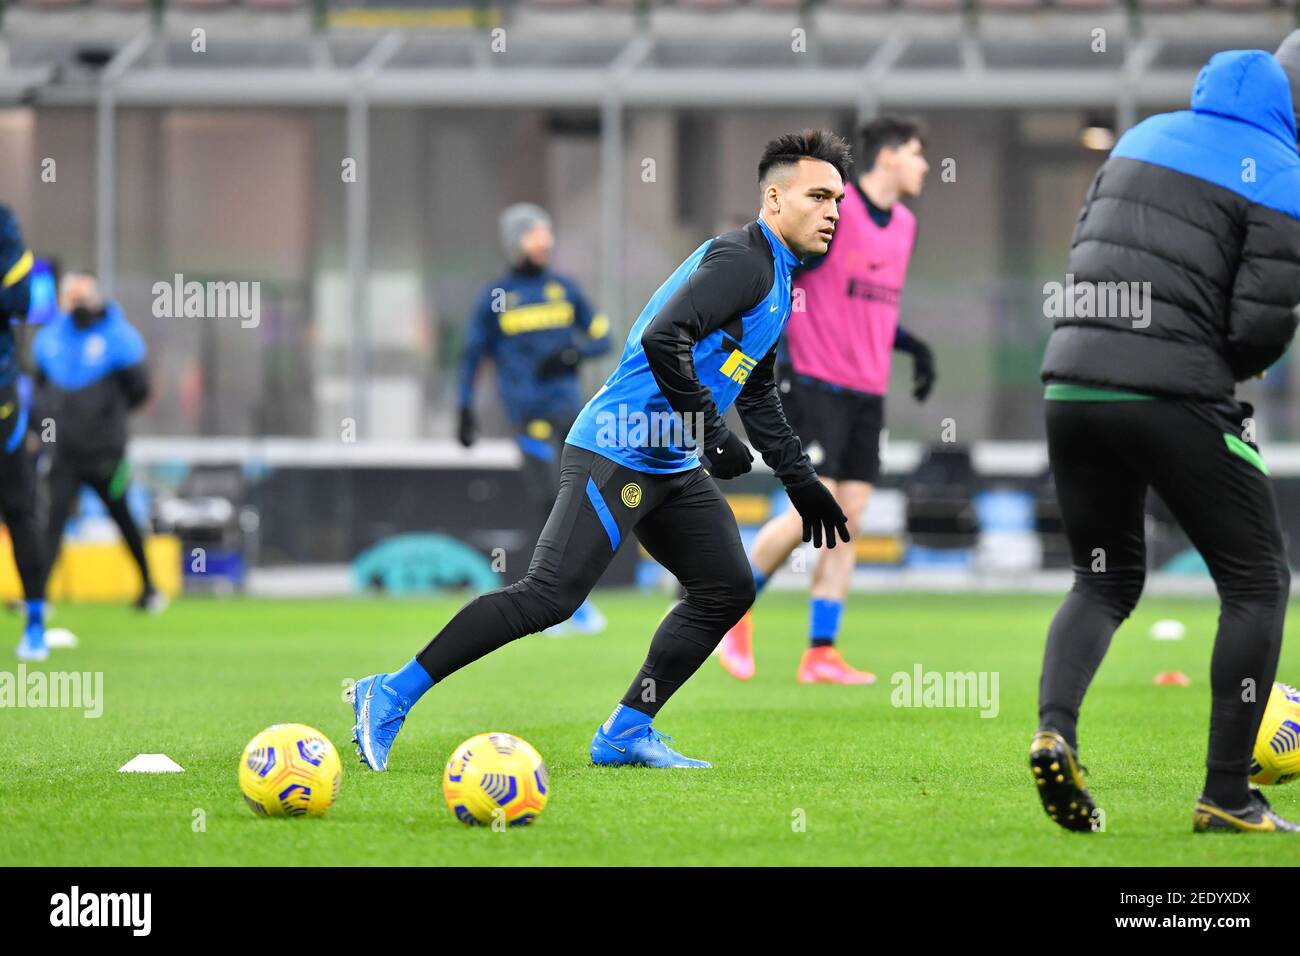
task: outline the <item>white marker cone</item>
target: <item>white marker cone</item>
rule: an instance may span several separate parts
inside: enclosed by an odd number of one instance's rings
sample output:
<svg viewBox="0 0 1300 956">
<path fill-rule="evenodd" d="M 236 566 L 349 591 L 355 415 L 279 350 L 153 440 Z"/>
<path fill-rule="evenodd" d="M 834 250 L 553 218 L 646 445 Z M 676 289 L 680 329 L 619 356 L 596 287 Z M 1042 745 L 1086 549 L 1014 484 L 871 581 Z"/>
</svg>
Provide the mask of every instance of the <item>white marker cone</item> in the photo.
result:
<svg viewBox="0 0 1300 956">
<path fill-rule="evenodd" d="M 139 754 L 117 770 L 118 772 L 129 773 L 172 773 L 183 772 L 183 768 L 165 754 Z"/>
</svg>

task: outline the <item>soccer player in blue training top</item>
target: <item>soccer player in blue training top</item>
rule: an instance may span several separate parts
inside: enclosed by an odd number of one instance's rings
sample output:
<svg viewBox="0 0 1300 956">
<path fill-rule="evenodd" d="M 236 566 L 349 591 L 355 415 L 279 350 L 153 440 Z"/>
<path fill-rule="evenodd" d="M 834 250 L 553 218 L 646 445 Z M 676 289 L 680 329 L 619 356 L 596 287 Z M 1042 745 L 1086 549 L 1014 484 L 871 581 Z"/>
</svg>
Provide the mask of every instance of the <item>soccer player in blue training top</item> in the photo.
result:
<svg viewBox="0 0 1300 956">
<path fill-rule="evenodd" d="M 24 243 L 17 220 L 6 206 L 0 206 L 0 512 L 10 532 L 15 563 L 23 586 L 27 616 L 25 629 L 16 651 L 17 659 L 39 661 L 49 658 L 44 634 L 45 600 L 45 551 L 35 517 L 36 497 L 34 462 L 25 445 L 30 403 L 18 392 L 19 366 L 14 324 L 26 321 L 30 302 L 30 283 L 34 257 Z"/>
<path fill-rule="evenodd" d="M 784 484 L 814 546 L 848 540 L 847 519 L 813 468 L 783 414 L 774 377 L 775 347 L 791 309 L 791 271 L 803 258 L 824 253 L 834 232 L 850 159 L 849 144 L 826 130 L 784 135 L 768 144 L 757 167 L 762 206 L 757 221 L 703 243 L 659 287 L 633 326 L 617 368 L 580 414 L 565 443 L 559 494 L 523 580 L 470 601 L 416 657 L 395 673 L 366 676 L 353 686 L 354 735 L 363 764 L 384 771 L 394 739 L 413 704 L 437 682 L 506 643 L 564 620 L 585 598 L 630 532 L 683 585 L 686 595 L 660 623 L 640 671 L 607 721 L 597 728 L 589 750 L 594 764 L 665 767 L 709 767 L 670 748 L 651 723 L 667 700 L 693 674 L 754 600 L 754 581 L 734 517 L 714 478 L 732 478 L 751 470 L 752 452 L 723 422 L 723 413 L 734 401 L 749 437 Z"/>
<path fill-rule="evenodd" d="M 609 323 L 605 315 L 595 313 L 576 282 L 548 268 L 555 242 L 550 217 L 537 205 L 522 203 L 509 206 L 500 216 L 501 242 L 510 271 L 484 286 L 470 312 L 465 350 L 461 360 L 458 399 L 458 439 L 467 449 L 476 441 L 477 427 L 472 405 L 475 374 L 484 357 L 495 361 L 500 394 L 523 457 L 525 484 L 537 516 L 533 534 L 540 532 L 557 498 L 559 478 L 558 458 L 564 440 L 581 406 L 577 369 L 580 361 L 607 353 L 610 348 Z M 569 621 L 551 629 L 552 635 L 567 625 L 588 633 L 603 629 L 603 618 L 589 601 L 584 601 Z"/>
<path fill-rule="evenodd" d="M 1093 180 L 1076 226 L 1067 268 L 1075 289 L 1048 342 L 1042 368 L 1050 465 L 1072 556 L 1074 582 L 1048 631 L 1039 695 L 1039 729 L 1031 741 L 1030 767 L 1046 813 L 1062 828 L 1085 832 L 1099 828 L 1078 755 L 1077 726 L 1082 700 L 1118 626 L 1135 608 L 1145 580 L 1144 504 L 1150 488 L 1161 497 L 1207 563 L 1222 604 L 1210 670 L 1211 709 L 1205 783 L 1193 814 L 1193 831 L 1300 832 L 1248 786 L 1253 748 L 1278 664 L 1291 576 L 1271 480 L 1254 441 L 1253 409 L 1234 397 L 1235 384 L 1261 374 L 1283 355 L 1293 338 L 1300 292 L 1300 154 L 1287 75 L 1274 57 L 1261 50 L 1216 53 L 1196 78 L 1189 110 L 1152 116 L 1125 133 Z"/>
</svg>

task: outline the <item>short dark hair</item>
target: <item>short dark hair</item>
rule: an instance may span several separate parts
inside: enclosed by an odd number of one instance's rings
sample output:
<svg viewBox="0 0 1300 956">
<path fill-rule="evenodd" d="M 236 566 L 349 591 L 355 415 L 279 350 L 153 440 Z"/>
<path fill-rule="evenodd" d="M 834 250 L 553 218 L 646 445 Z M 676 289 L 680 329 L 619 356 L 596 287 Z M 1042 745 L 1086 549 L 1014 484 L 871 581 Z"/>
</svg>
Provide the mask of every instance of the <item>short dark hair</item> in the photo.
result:
<svg viewBox="0 0 1300 956">
<path fill-rule="evenodd" d="M 769 174 L 773 169 L 797 164 L 799 160 L 806 158 L 828 162 L 836 168 L 842 178 L 847 179 L 852 161 L 851 147 L 843 138 L 826 129 L 806 129 L 796 133 L 787 133 L 773 140 L 766 145 L 758 166 L 758 178 L 760 185 L 766 182 Z"/>
<path fill-rule="evenodd" d="M 924 146 L 925 128 L 919 120 L 906 117 L 884 115 L 871 120 L 864 124 L 859 131 L 861 172 L 866 172 L 873 168 L 882 149 L 887 148 L 895 149 L 915 139 L 920 140 Z"/>
</svg>

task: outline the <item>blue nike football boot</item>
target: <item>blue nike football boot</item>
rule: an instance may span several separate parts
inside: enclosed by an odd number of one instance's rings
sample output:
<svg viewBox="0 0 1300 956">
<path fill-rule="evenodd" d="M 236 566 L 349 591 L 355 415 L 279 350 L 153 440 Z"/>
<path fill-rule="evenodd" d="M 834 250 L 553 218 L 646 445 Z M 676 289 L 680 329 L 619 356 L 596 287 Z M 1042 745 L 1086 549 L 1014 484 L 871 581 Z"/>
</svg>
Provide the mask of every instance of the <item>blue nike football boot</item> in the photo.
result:
<svg viewBox="0 0 1300 956">
<path fill-rule="evenodd" d="M 49 650 L 45 638 L 44 625 L 38 621 L 27 624 L 16 650 L 17 659 L 21 661 L 31 661 L 35 662 L 48 660 Z"/>
<path fill-rule="evenodd" d="M 686 757 L 669 747 L 664 741 L 673 739 L 661 734 L 647 723 L 629 728 L 616 735 L 607 734 L 603 725 L 598 727 L 591 744 L 590 751 L 593 764 L 600 766 L 612 766 L 627 765 L 660 768 L 712 768 L 712 763 Z"/>
<path fill-rule="evenodd" d="M 366 676 L 358 681 L 349 690 L 347 695 L 354 708 L 355 722 L 352 739 L 357 744 L 356 751 L 362 763 L 374 771 L 386 771 L 391 746 L 410 709 L 409 702 L 383 683 L 388 674 Z"/>
</svg>

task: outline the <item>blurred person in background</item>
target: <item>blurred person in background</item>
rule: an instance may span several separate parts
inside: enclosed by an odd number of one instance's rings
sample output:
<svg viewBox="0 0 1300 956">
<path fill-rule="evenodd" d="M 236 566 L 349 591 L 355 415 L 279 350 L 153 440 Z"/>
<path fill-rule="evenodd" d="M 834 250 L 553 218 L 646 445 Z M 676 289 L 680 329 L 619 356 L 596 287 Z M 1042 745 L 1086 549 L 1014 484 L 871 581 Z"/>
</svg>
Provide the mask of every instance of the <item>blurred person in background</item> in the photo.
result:
<svg viewBox="0 0 1300 956">
<path fill-rule="evenodd" d="M 850 533 L 855 535 L 880 471 L 880 439 L 893 350 L 907 352 L 913 359 L 913 398 L 925 402 L 935 382 L 935 366 L 931 347 L 899 325 L 899 303 L 916 234 L 915 216 L 900 200 L 920 196 L 928 169 L 920 124 L 904 118 L 883 116 L 866 123 L 860 132 L 862 172 L 853 178 L 840 209 L 841 220 L 828 252 L 807 262 L 794 276 L 795 295 L 803 295 L 803 309 L 796 307 L 786 332 L 787 361 L 781 376 L 782 402 L 817 472 L 848 517 Z M 795 675 L 799 683 L 872 684 L 876 676 L 847 665 L 835 646 L 856 555 L 853 546 L 818 553 L 810 587 L 809 643 Z M 750 558 L 758 593 L 801 542 L 799 514 L 789 509 L 762 526 L 752 545 Z M 743 681 L 753 677 L 752 616 L 749 612 L 723 638 L 719 660 L 726 672 Z"/>
<path fill-rule="evenodd" d="M 99 497 L 120 532 L 141 575 L 142 590 L 134 605 L 140 610 L 155 612 L 165 608 L 165 598 L 152 584 L 141 533 L 126 504 L 129 474 L 126 452 L 128 415 L 143 403 L 150 392 L 145 343 L 114 302 L 103 299 L 95 276 L 85 272 L 68 272 L 60 284 L 60 315 L 38 333 L 32 346 L 40 417 L 54 420 L 54 440 L 50 443 L 49 510 L 46 539 L 47 575 L 56 562 L 66 521 L 82 484 L 88 485 Z"/>
<path fill-rule="evenodd" d="M 458 439 L 466 449 L 476 441 L 478 431 L 473 405 L 476 371 L 484 358 L 494 361 L 501 398 L 523 458 L 525 483 L 536 515 L 535 538 L 551 512 L 559 488 L 559 451 L 583 402 L 577 373 L 580 362 L 610 351 L 609 322 L 605 314 L 595 313 L 577 282 L 550 269 L 555 240 L 549 214 L 539 206 L 522 203 L 505 208 L 500 217 L 500 235 L 509 271 L 488 283 L 476 298 L 470 313 L 465 349 L 461 359 L 458 398 Z M 604 628 L 604 619 L 590 601 L 584 601 L 569 621 L 547 630 L 552 636 L 563 634 L 567 627 L 592 634 Z"/>
<path fill-rule="evenodd" d="M 9 530 L 15 560 L 25 596 L 26 624 L 16 652 L 18 659 L 36 661 L 49 658 L 45 637 L 45 553 L 36 518 L 36 486 L 34 460 L 25 444 L 30 408 L 19 392 L 19 365 L 14 324 L 26 321 L 30 302 L 30 283 L 34 257 L 25 244 L 18 221 L 8 207 L 0 206 L 0 511 Z"/>
<path fill-rule="evenodd" d="M 1191 818 L 1194 832 L 1300 832 L 1300 825 L 1279 816 L 1249 783 L 1254 744 L 1276 674 L 1291 578 L 1279 513 L 1267 467 L 1255 442 L 1254 409 L 1235 397 L 1235 384 L 1263 374 L 1291 346 L 1300 296 L 1300 159 L 1289 77 L 1276 58 L 1260 50 L 1216 53 L 1196 78 L 1189 110 L 1153 115 L 1126 132 L 1098 171 L 1079 214 L 1066 269 L 1076 289 L 1107 286 L 1133 286 L 1129 309 L 1071 308 L 1056 318 L 1042 364 L 1049 460 L 1071 553 L 1075 581 L 1049 626 L 1040 681 L 1038 730 L 1030 742 L 1030 766 L 1045 812 L 1061 827 L 1083 833 L 1096 829 L 1076 734 L 1081 704 L 1115 631 L 1139 602 L 1146 576 L 1145 504 L 1149 488 L 1157 493 L 1208 565 L 1221 605 L 1210 667 L 1211 705 L 1205 781 Z"/>
</svg>

